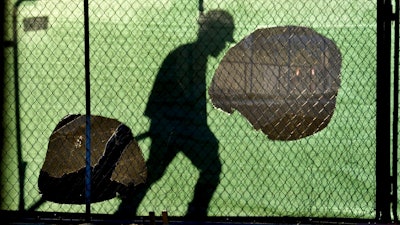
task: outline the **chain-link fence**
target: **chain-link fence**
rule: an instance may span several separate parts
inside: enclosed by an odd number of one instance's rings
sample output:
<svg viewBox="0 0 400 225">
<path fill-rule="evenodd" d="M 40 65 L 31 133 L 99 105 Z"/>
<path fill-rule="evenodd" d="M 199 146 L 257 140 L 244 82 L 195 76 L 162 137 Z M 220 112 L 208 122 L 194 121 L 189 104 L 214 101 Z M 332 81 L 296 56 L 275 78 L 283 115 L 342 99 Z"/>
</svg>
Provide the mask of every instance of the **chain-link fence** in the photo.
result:
<svg viewBox="0 0 400 225">
<path fill-rule="evenodd" d="M 376 140 L 376 37 L 377 3 L 372 0 L 354 0 L 324 1 L 319 0 L 255 1 L 203 1 L 159 0 L 131 1 L 121 0 L 89 2 L 89 46 L 85 44 L 84 3 L 77 0 L 39 0 L 8 3 L 5 39 L 14 40 L 13 46 L 5 50 L 4 150 L 1 164 L 3 192 L 2 210 L 32 210 L 42 212 L 62 212 L 81 213 L 86 211 L 83 197 L 85 162 L 81 156 L 85 154 L 85 116 L 87 112 L 88 84 L 85 78 L 90 70 L 90 110 L 93 120 L 100 118 L 99 126 L 92 124 L 92 145 L 100 152 L 91 159 L 99 165 L 111 159 L 103 157 L 119 145 L 120 124 L 125 125 L 136 139 L 130 141 L 139 147 L 147 164 L 147 182 L 141 183 L 122 171 L 126 184 L 113 176 L 119 165 L 136 166 L 121 152 L 136 149 L 125 143 L 114 161 L 97 175 L 110 180 L 112 184 L 94 183 L 92 188 L 104 190 L 92 193 L 91 212 L 102 214 L 139 215 L 166 210 L 171 216 L 310 217 L 357 218 L 370 219 L 375 217 L 376 176 L 375 172 Z M 141 154 L 136 154 L 134 159 L 140 161 Z"/>
</svg>

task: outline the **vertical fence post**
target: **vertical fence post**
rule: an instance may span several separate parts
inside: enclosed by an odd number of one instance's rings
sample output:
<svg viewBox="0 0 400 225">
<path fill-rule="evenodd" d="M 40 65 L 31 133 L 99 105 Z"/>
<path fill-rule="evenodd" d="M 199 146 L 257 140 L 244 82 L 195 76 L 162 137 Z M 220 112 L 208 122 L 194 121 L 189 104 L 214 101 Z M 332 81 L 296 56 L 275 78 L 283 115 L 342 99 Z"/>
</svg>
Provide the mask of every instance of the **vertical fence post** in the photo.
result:
<svg viewBox="0 0 400 225">
<path fill-rule="evenodd" d="M 17 42 L 18 40 L 17 33 L 18 35 L 17 28 L 18 30 L 17 23 L 18 6 L 22 2 L 18 1 L 16 2 L 13 8 L 13 49 L 14 71 L 14 82 L 15 104 L 16 130 L 17 152 L 18 161 L 19 179 L 20 179 L 19 186 L 19 210 L 23 210 L 25 205 L 24 200 L 24 175 L 25 171 L 24 164 L 22 160 L 21 138 L 20 119 L 20 113 L 19 90 L 19 75 L 18 69 L 19 71 L 18 54 L 18 47 Z"/>
<path fill-rule="evenodd" d="M 394 29 L 394 69 L 393 74 L 394 78 L 393 92 L 394 99 L 393 100 L 393 140 L 392 163 L 392 181 L 393 179 L 392 189 L 393 201 L 392 210 L 394 222 L 397 223 L 398 219 L 397 212 L 397 205 L 398 207 L 397 200 L 398 197 L 397 192 L 397 184 L 398 180 L 397 179 L 398 169 L 397 165 L 398 161 L 397 148 L 398 150 L 398 124 L 399 120 L 398 117 L 399 113 L 398 109 L 399 101 L 399 52 L 399 18 L 399 2 L 400 0 L 396 0 L 395 4 L 395 8 L 394 21 L 395 22 Z"/>
<path fill-rule="evenodd" d="M 91 128 L 90 114 L 91 116 L 90 107 L 90 65 L 89 28 L 89 11 L 88 0 L 84 0 L 84 35 L 85 43 L 84 47 L 85 61 L 85 89 L 86 95 L 85 93 L 86 105 L 86 140 L 86 165 L 85 172 L 86 170 L 85 183 L 85 188 L 86 210 L 86 218 L 89 222 L 91 212 L 90 208 L 91 200 Z"/>
<path fill-rule="evenodd" d="M 12 23 L 13 35 L 13 53 L 14 83 L 15 105 L 16 129 L 16 143 L 18 162 L 19 187 L 19 205 L 18 207 L 20 211 L 25 211 L 25 200 L 24 191 L 25 175 L 27 163 L 23 161 L 22 150 L 21 134 L 20 113 L 20 109 L 19 76 L 19 67 L 18 54 L 19 56 L 18 47 L 18 29 L 17 25 L 18 21 L 18 7 L 26 0 L 18 0 L 13 7 Z"/>
<path fill-rule="evenodd" d="M 376 135 L 376 219 L 382 222 L 389 222 L 391 219 L 390 211 L 391 199 L 391 178 L 390 145 L 391 147 L 390 138 L 390 108 L 391 100 L 390 102 L 391 79 L 390 75 L 391 39 L 391 19 L 390 19 L 392 12 L 390 0 L 377 0 L 377 65 L 376 69 L 377 75 L 377 100 L 376 104 L 377 108 Z"/>
</svg>

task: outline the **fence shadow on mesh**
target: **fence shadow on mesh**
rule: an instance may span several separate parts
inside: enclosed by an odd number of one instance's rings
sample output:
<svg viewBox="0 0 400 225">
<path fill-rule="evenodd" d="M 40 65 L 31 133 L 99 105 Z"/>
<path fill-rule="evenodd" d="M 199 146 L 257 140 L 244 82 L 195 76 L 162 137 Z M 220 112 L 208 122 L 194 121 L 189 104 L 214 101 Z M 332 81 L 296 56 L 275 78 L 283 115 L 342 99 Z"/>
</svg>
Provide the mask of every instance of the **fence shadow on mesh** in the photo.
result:
<svg viewBox="0 0 400 225">
<path fill-rule="evenodd" d="M 203 218 L 207 216 L 230 217 L 319 217 L 371 219 L 375 217 L 376 77 L 376 4 L 370 1 L 284 1 L 204 1 L 204 12 L 198 13 L 198 1 L 162 0 L 130 1 L 114 0 L 89 3 L 89 21 L 92 130 L 91 168 L 93 192 L 92 213 L 128 216 L 167 211 L 170 216 Z M 4 120 L 5 134 L 5 150 L 2 159 L 4 201 L 1 210 L 27 209 L 42 212 L 85 213 L 84 181 L 85 173 L 85 64 L 83 6 L 80 1 L 37 0 L 14 5 L 16 28 L 9 27 L 5 34 L 16 35 L 16 51 L 6 49 L 5 104 Z"/>
</svg>

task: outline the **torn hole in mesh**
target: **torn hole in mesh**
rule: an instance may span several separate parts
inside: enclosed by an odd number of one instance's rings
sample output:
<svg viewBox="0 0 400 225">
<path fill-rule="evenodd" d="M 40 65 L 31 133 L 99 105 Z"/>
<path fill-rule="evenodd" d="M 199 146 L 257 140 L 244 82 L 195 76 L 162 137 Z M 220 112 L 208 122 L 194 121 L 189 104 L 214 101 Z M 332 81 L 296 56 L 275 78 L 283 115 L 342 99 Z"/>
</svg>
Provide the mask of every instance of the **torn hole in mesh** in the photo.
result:
<svg viewBox="0 0 400 225">
<path fill-rule="evenodd" d="M 337 93 L 340 85 L 341 53 L 333 41 L 309 28 L 293 26 L 258 29 L 244 38 L 227 52 L 217 69 L 212 80 L 209 92 L 213 106 L 231 114 L 235 110 L 241 113 L 252 125 L 256 130 L 260 130 L 273 140 L 295 140 L 309 136 L 324 129 L 329 123 L 335 110 Z"/>
</svg>

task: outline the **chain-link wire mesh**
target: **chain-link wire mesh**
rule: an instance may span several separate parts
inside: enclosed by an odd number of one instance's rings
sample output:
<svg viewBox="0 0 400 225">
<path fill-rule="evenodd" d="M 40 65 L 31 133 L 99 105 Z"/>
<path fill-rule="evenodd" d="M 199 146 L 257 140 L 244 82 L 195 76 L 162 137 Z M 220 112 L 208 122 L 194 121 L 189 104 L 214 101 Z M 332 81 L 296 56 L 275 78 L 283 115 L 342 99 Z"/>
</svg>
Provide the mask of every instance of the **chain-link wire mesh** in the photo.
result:
<svg viewBox="0 0 400 225">
<path fill-rule="evenodd" d="M 144 215 L 151 211 L 160 212 L 165 209 L 172 216 L 196 215 L 223 216 L 272 216 L 373 218 L 375 214 L 375 192 L 376 98 L 376 2 L 369 0 L 355 0 L 325 1 L 318 0 L 256 1 L 204 1 L 204 14 L 198 13 L 199 1 L 157 0 L 135 1 L 89 1 L 91 111 L 93 115 L 116 119 L 130 128 L 134 136 L 144 134 L 143 138 L 136 140 L 147 162 L 148 179 L 145 184 L 111 199 L 92 204 L 92 213 L 127 213 Z M 39 175 L 45 160 L 51 136 L 56 126 L 68 114 L 85 114 L 85 67 L 83 2 L 75 0 L 39 0 L 35 1 L 10 2 L 6 38 L 16 37 L 16 49 L 6 48 L 5 105 L 4 121 L 5 133 L 5 149 L 2 160 L 4 195 L 2 210 L 16 210 L 22 208 L 48 212 L 85 212 L 85 206 L 81 204 L 63 204 L 41 200 L 42 196 L 38 186 Z M 209 90 L 217 71 L 228 77 L 222 84 L 228 97 L 235 94 L 235 84 L 240 89 L 248 84 L 235 80 L 251 74 L 266 76 L 256 79 L 256 89 L 262 93 L 275 78 L 283 88 L 293 84 L 291 80 L 280 77 L 304 75 L 299 81 L 306 82 L 313 75 L 320 75 L 318 68 L 328 68 L 322 80 L 333 79 L 337 89 L 325 104 L 334 103 L 330 114 L 322 119 L 326 124 L 310 134 L 288 140 L 271 140 L 263 129 L 256 130 L 243 112 L 234 108 L 229 114 L 219 109 Z M 288 51 L 276 50 L 264 43 L 253 42 L 254 51 L 260 53 L 257 62 L 267 64 L 250 73 L 246 70 L 219 68 L 226 55 L 256 30 L 277 28 L 302 27 L 312 30 L 325 40 L 331 40 L 340 52 L 340 76 L 321 62 L 309 63 L 301 50 L 318 49 L 321 41 L 316 42 L 317 47 L 310 47 L 314 36 L 301 33 L 275 34 L 275 43 Z M 286 96 L 276 89 L 256 102 L 249 93 L 245 93 L 243 101 L 250 101 L 255 120 L 272 117 L 278 111 L 283 117 L 266 130 L 290 126 L 289 133 L 311 122 L 295 115 L 284 116 L 296 104 L 308 108 L 300 112 L 306 116 L 322 101 L 317 99 L 312 103 L 302 89 L 297 89 L 296 96 Z M 210 11 L 221 8 L 227 14 L 210 17 L 214 19 L 223 17 L 225 25 L 232 19 L 234 27 L 206 28 L 206 34 L 199 27 Z M 287 111 L 271 110 L 269 103 L 279 101 L 269 95 L 278 96 Z M 280 41 L 299 39 L 304 49 L 292 49 Z M 303 64 L 287 61 L 298 50 Z M 247 57 L 245 51 L 239 51 L 238 62 Z M 315 54 L 317 59 L 328 57 L 323 51 Z M 271 59 L 283 61 L 282 65 L 269 63 Z M 324 104 L 317 112 L 324 113 L 327 109 Z M 318 113 L 311 117 L 312 122 L 318 119 Z M 291 120 L 297 121 L 295 125 L 287 125 Z"/>
</svg>

